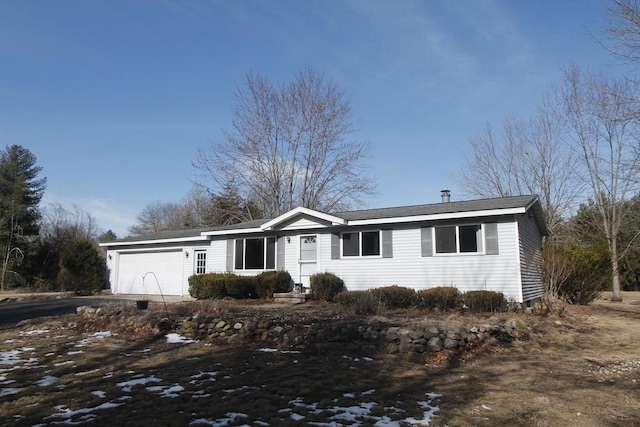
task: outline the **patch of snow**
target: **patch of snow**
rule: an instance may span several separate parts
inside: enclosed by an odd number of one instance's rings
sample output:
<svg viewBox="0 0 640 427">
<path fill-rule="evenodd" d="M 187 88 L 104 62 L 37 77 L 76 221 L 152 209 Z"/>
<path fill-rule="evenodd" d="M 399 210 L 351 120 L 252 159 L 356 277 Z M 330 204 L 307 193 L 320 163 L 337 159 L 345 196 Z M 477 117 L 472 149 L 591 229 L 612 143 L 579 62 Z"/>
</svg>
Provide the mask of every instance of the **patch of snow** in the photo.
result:
<svg viewBox="0 0 640 427">
<path fill-rule="evenodd" d="M 52 384 L 58 380 L 58 378 L 54 376 L 46 376 L 40 380 L 36 382 L 36 385 L 40 387 L 44 387 L 48 386 Z"/>
<path fill-rule="evenodd" d="M 154 383 L 161 382 L 161 380 L 153 375 L 149 377 L 133 379 L 128 381 L 117 383 L 117 386 L 121 387 L 124 392 L 130 392 L 134 386 L 139 385 L 145 385 L 150 383 Z"/>
<path fill-rule="evenodd" d="M 57 363 L 54 363 L 54 365 L 55 367 L 62 366 L 75 363 L 75 362 L 70 360 L 68 361 L 61 362 Z"/>
<path fill-rule="evenodd" d="M 4 397 L 6 396 L 15 394 L 21 391 L 23 389 L 21 388 L 1 388 L 0 391 L 0 397 Z"/>
<path fill-rule="evenodd" d="M 71 351 L 67 352 L 67 355 L 75 355 L 84 353 L 84 351 L 80 350 L 76 351 Z"/>
<path fill-rule="evenodd" d="M 19 334 L 19 336 L 30 336 L 44 334 L 49 332 L 49 329 L 44 329 L 40 330 L 22 331 Z"/>
<path fill-rule="evenodd" d="M 210 394 L 205 392 L 205 390 L 199 390 L 195 392 L 194 392 L 192 396 L 192 398 L 196 399 L 201 398 L 207 398 L 211 396 Z"/>
<path fill-rule="evenodd" d="M 167 343 L 179 343 L 186 344 L 198 342 L 195 340 L 186 338 L 176 333 L 171 333 L 166 335 L 167 341 Z"/>
<path fill-rule="evenodd" d="M 33 358 L 26 359 L 22 359 L 22 354 L 28 352 L 32 352 L 36 349 L 29 347 L 21 347 L 23 348 L 0 352 L 0 365 L 6 365 L 29 364 L 37 363 L 37 359 Z"/>
<path fill-rule="evenodd" d="M 161 392 L 159 397 L 166 398 L 174 398 L 179 397 L 179 393 L 183 392 L 185 388 L 178 384 L 174 384 L 174 385 L 170 387 L 162 386 L 155 386 L 147 387 L 146 390 L 152 392 Z"/>
<path fill-rule="evenodd" d="M 227 426 L 234 422 L 238 418 L 247 418 L 248 415 L 241 413 L 227 413 L 226 418 L 222 418 L 215 420 L 211 420 L 202 418 L 190 421 L 189 425 L 204 425 L 209 426 L 220 427 Z"/>
<path fill-rule="evenodd" d="M 106 397 L 106 393 L 104 391 L 96 390 L 97 391 L 92 391 L 91 394 L 101 399 L 104 399 Z"/>
<path fill-rule="evenodd" d="M 97 406 L 88 408 L 83 408 L 73 411 L 69 409 L 63 405 L 57 406 L 53 408 L 61 412 L 54 414 L 44 419 L 49 419 L 54 418 L 65 419 L 60 423 L 69 424 L 75 424 L 72 420 L 73 417 L 80 415 L 82 415 L 83 420 L 88 420 L 95 417 L 92 413 L 98 410 L 105 409 L 110 409 L 118 407 L 122 405 L 122 403 L 106 402 Z"/>
</svg>

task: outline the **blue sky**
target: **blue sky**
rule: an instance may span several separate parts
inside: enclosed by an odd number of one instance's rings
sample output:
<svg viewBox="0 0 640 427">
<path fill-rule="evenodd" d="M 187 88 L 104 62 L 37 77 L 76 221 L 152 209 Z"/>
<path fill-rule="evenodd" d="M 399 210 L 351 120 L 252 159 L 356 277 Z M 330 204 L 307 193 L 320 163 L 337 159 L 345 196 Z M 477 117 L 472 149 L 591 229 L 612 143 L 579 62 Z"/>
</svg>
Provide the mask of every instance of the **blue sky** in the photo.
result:
<svg viewBox="0 0 640 427">
<path fill-rule="evenodd" d="M 383 207 L 438 202 L 441 188 L 452 189 L 452 200 L 461 200 L 462 192 L 450 178 L 462 166 L 469 139 L 489 121 L 498 125 L 507 113 L 528 116 L 545 93 L 560 83 L 563 68 L 573 63 L 594 71 L 609 68 L 614 62 L 591 37 L 599 34 L 605 17 L 602 0 L 316 1 L 227 1 L 1 0 L 0 5 L 0 148 L 15 143 L 32 150 L 49 181 L 44 201 L 76 204 L 94 216 L 102 229 L 112 229 L 123 238 L 139 212 L 152 201 L 179 202 L 190 190 L 194 173 L 191 164 L 198 148 L 222 137 L 222 129 L 230 127 L 235 90 L 250 70 L 261 74 L 273 82 L 285 82 L 304 67 L 313 67 L 342 88 L 353 105 L 355 138 L 371 142 L 370 163 L 378 182 L 378 194 L 363 207 Z"/>
</svg>

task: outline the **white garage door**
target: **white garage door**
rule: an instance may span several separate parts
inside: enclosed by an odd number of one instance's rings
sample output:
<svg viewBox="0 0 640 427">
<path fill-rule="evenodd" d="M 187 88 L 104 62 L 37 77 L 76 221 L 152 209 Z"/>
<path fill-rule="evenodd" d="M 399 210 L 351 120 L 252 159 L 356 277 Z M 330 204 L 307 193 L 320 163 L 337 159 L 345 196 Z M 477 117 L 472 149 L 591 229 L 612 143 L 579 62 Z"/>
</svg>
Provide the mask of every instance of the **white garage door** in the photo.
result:
<svg viewBox="0 0 640 427">
<path fill-rule="evenodd" d="M 165 295 L 182 295 L 183 257 L 182 251 L 164 251 L 160 252 L 128 253 L 120 253 L 118 264 L 116 294 L 138 294 L 157 295 L 161 293 Z"/>
</svg>

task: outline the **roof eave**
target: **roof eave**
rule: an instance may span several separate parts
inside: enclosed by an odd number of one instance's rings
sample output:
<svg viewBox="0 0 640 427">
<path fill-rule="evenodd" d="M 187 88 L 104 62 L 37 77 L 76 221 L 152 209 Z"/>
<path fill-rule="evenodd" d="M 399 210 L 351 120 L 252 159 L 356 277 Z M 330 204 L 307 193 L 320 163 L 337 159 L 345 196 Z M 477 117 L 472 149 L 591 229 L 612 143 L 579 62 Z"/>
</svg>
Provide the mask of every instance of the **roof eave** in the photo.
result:
<svg viewBox="0 0 640 427">
<path fill-rule="evenodd" d="M 413 216 L 377 218 L 378 219 L 353 220 L 349 221 L 349 225 L 355 226 L 358 225 L 375 225 L 389 223 L 405 223 L 412 222 L 431 221 L 451 219 L 461 219 L 477 217 L 485 217 L 514 214 L 522 214 L 526 212 L 525 207 L 516 207 L 518 208 L 484 210 L 434 214 L 417 215 Z"/>
<path fill-rule="evenodd" d="M 196 236 L 177 238 L 153 239 L 141 240 L 115 241 L 99 243 L 99 247 L 129 246 L 136 245 L 167 243 L 194 242 L 195 241 L 205 241 L 210 240 L 206 237 L 208 236 L 200 235 Z"/>
</svg>

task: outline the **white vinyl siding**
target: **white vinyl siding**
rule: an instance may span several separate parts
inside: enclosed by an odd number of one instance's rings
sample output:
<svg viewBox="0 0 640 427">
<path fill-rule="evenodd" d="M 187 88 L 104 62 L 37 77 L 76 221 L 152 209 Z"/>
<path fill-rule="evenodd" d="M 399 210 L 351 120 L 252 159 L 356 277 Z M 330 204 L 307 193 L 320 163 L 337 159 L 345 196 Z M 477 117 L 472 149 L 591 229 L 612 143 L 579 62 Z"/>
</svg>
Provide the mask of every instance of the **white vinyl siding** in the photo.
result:
<svg viewBox="0 0 640 427">
<path fill-rule="evenodd" d="M 541 270 L 542 260 L 542 247 L 541 240 L 538 228 L 534 220 L 525 215 L 520 215 L 518 218 L 520 259 L 523 300 L 528 301 L 539 298 L 543 295 L 544 289 Z"/>
<path fill-rule="evenodd" d="M 327 271 L 336 274 L 343 279 L 349 290 L 362 290 L 382 286 L 397 285 L 411 287 L 417 290 L 440 286 L 457 286 L 461 291 L 476 290 L 490 290 L 502 292 L 508 297 L 521 301 L 519 281 L 520 274 L 516 233 L 517 229 L 515 222 L 502 222 L 497 224 L 500 253 L 496 255 L 486 255 L 482 253 L 466 253 L 462 256 L 442 256 L 422 257 L 421 227 L 393 229 L 393 258 L 371 258 L 361 257 L 343 258 L 339 260 L 331 259 L 331 234 L 319 234 L 319 271 Z"/>
</svg>

